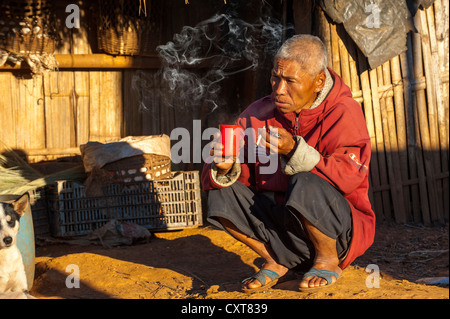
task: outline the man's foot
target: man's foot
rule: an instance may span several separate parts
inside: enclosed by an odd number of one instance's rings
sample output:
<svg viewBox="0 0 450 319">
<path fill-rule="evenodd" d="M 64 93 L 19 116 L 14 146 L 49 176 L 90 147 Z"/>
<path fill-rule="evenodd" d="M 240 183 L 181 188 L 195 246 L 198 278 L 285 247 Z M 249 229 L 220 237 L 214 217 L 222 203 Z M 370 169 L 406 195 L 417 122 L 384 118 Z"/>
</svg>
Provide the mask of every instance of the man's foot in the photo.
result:
<svg viewBox="0 0 450 319">
<path fill-rule="evenodd" d="M 303 291 L 316 288 L 323 288 L 334 284 L 342 274 L 342 269 L 338 266 L 339 260 L 329 259 L 331 260 L 316 260 L 314 265 L 308 273 L 306 273 L 299 285 L 300 290 L 304 290 Z"/>
<path fill-rule="evenodd" d="M 266 262 L 261 269 L 262 270 L 266 269 L 272 272 L 262 272 L 261 274 L 263 279 L 259 280 L 253 276 L 243 281 L 242 290 L 246 292 L 257 290 L 260 290 L 257 288 L 268 288 L 274 285 L 278 279 L 283 276 L 288 272 L 288 268 L 282 265 L 278 264 L 274 262 Z M 273 274 L 269 278 L 268 274 Z M 277 274 L 279 276 L 275 276 L 273 273 Z"/>
<path fill-rule="evenodd" d="M 338 279 L 342 273 L 342 270 L 339 266 L 339 260 L 336 247 L 336 240 L 326 235 L 305 218 L 302 217 L 302 222 L 307 231 L 309 237 L 314 245 L 315 251 L 315 257 L 313 266 L 309 272 L 305 274 L 299 285 L 299 290 L 313 290 L 326 287 L 334 284 Z"/>
</svg>

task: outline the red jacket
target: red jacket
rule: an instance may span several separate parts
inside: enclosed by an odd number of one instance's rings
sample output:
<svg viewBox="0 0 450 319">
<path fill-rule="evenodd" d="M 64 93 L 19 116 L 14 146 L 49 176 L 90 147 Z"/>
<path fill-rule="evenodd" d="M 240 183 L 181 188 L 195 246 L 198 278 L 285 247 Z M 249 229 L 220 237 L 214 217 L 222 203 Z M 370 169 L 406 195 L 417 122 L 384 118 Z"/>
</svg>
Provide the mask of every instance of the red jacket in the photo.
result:
<svg viewBox="0 0 450 319">
<path fill-rule="evenodd" d="M 334 80 L 334 85 L 326 98 L 320 105 L 313 109 L 302 110 L 297 117 L 295 113 L 282 114 L 272 102 L 271 96 L 265 97 L 253 103 L 241 114 L 236 122 L 241 125 L 244 130 L 249 127 L 258 128 L 265 126 L 283 127 L 293 135 L 302 136 L 306 142 L 320 153 L 320 160 L 311 171 L 327 181 L 343 194 L 351 207 L 353 227 L 352 239 L 348 254 L 339 266 L 344 269 L 372 245 L 375 232 L 375 216 L 368 198 L 368 181 L 369 165 L 371 154 L 370 140 L 362 110 L 360 106 L 353 98 L 350 90 L 335 72 L 329 70 Z M 265 175 L 260 174 L 258 167 L 261 163 L 251 164 L 244 160 L 241 164 L 241 173 L 238 180 L 247 186 L 252 185 L 263 191 L 273 191 L 281 196 L 286 190 L 290 176 L 283 173 L 280 166 L 275 174 Z M 202 174 L 202 181 L 203 189 L 207 190 L 221 187 L 211 177 L 211 164 L 205 164 Z"/>
</svg>

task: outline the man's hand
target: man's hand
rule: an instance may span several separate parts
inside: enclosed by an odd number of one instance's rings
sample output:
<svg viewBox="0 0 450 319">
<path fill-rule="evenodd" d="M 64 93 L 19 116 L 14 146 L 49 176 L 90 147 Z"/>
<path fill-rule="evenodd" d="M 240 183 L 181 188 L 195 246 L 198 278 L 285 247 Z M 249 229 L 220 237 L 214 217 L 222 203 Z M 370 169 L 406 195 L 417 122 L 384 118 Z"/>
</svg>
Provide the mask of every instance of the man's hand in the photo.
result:
<svg viewBox="0 0 450 319">
<path fill-rule="evenodd" d="M 269 150 L 271 154 L 281 154 L 290 157 L 295 149 L 296 143 L 293 137 L 288 131 L 283 128 L 275 127 L 268 125 L 269 132 L 265 129 L 259 129 L 259 133 L 262 137 L 259 145 L 264 146 Z"/>
<path fill-rule="evenodd" d="M 226 175 L 229 172 L 236 161 L 236 157 L 230 156 L 224 157 L 222 153 L 224 147 L 221 141 L 221 136 L 220 131 L 214 135 L 214 139 L 211 143 L 210 155 L 213 156 L 213 161 L 215 165 L 218 170 L 217 175 L 220 176 Z M 240 144 L 240 147 L 242 147 L 243 140 Z M 239 156 L 239 154 L 236 155 Z"/>
</svg>

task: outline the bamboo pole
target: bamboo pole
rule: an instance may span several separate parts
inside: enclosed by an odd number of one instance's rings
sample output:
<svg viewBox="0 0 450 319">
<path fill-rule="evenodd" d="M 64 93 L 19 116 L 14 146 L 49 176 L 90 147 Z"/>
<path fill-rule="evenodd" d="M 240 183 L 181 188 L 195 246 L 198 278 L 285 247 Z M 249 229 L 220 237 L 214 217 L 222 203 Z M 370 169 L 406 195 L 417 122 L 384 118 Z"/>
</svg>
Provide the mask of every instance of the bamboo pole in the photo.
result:
<svg viewBox="0 0 450 319">
<path fill-rule="evenodd" d="M 375 69 L 369 71 L 369 76 L 371 88 L 374 121 L 375 127 L 376 147 L 378 158 L 380 181 L 380 185 L 389 185 L 387 170 L 386 165 L 386 155 L 384 143 L 383 133 L 383 129 L 380 105 L 380 99 L 378 93 L 378 83 L 377 70 Z M 383 214 L 386 220 L 391 220 L 391 211 L 392 209 L 389 191 L 387 190 L 382 190 L 383 206 Z"/>
<path fill-rule="evenodd" d="M 414 91 L 414 107 L 413 112 L 415 120 L 414 123 L 416 148 L 415 152 L 417 163 L 417 171 L 419 179 L 421 212 L 421 218 L 423 223 L 427 226 L 431 224 L 431 210 L 434 203 L 429 197 L 429 188 L 433 189 L 434 184 L 426 180 L 425 167 L 429 168 L 429 154 L 427 151 L 427 159 L 424 158 L 424 148 L 429 147 L 429 140 L 428 119 L 426 113 L 426 106 L 425 89 L 420 90 Z M 420 39 L 420 35 L 416 33 L 413 33 L 411 38 L 412 42 L 412 59 L 413 63 L 411 63 L 414 78 L 418 77 L 422 72 L 422 59 Z"/>
<path fill-rule="evenodd" d="M 396 152 L 396 142 L 392 144 L 391 131 L 396 128 L 390 127 L 393 116 L 389 110 L 387 98 L 382 97 L 380 100 L 380 107 L 382 123 L 383 136 L 385 147 L 386 159 L 386 163 L 390 189 L 391 197 L 393 205 L 394 218 L 397 223 L 404 223 L 403 202 L 403 198 L 396 170 L 396 163 L 398 163 L 395 158 Z M 383 72 L 383 66 L 381 65 L 376 68 L 378 80 L 378 83 L 384 83 Z"/>
<path fill-rule="evenodd" d="M 13 107 L 11 107 L 12 103 L 13 95 L 17 93 L 11 90 L 11 82 L 16 78 L 10 73 L 0 73 L 0 92 L 2 92 L 2 97 L 0 100 L 0 113 L 4 119 L 8 119 L 7 121 L 3 121 L 1 130 L 0 131 L 0 140 L 12 148 L 16 148 L 16 138 L 15 134 L 16 130 L 15 119 L 15 111 Z M 1 148 L 1 142 L 0 144 L 0 150 Z"/>
<path fill-rule="evenodd" d="M 385 103 L 387 118 L 387 122 L 389 135 L 388 136 L 390 144 L 390 151 L 394 154 L 398 152 L 398 147 L 396 130 L 395 115 L 393 102 L 393 98 L 390 96 L 386 96 L 382 95 L 383 99 Z M 390 65 L 389 61 L 382 64 L 379 72 L 381 79 L 379 77 L 379 82 L 384 81 L 382 82 L 385 86 L 389 86 L 393 87 L 391 82 Z"/>
<path fill-rule="evenodd" d="M 385 62 L 382 66 L 383 80 L 385 85 L 392 85 L 397 104 L 397 108 L 394 108 L 394 100 L 391 96 L 386 98 L 386 109 L 388 117 L 387 122 L 388 122 L 390 145 L 391 145 L 392 167 L 395 178 L 395 187 L 399 197 L 403 198 L 402 204 L 399 207 L 398 215 L 396 217 L 396 221 L 399 223 L 404 223 L 409 221 L 409 192 L 405 192 L 405 188 L 402 187 L 402 183 L 408 179 L 407 166 L 407 162 L 401 158 L 400 153 L 401 151 L 406 153 L 405 137 L 406 133 L 404 129 L 404 107 L 402 95 L 403 94 L 402 90 L 401 75 L 393 75 L 397 77 L 397 81 L 393 82 L 391 78 L 391 73 L 395 73 L 400 72 L 399 67 L 398 57 L 395 57 L 389 61 Z M 391 70 L 391 62 L 397 68 Z M 399 144 L 399 140 L 403 142 L 400 148 Z"/>
<path fill-rule="evenodd" d="M 424 155 L 421 149 L 423 149 L 421 130 L 419 127 L 419 121 L 416 121 L 415 123 L 416 141 L 417 139 L 418 149 L 416 153 L 417 162 L 420 164 L 417 166 L 418 170 L 419 183 L 421 192 L 422 222 L 427 226 L 431 225 L 431 213 L 434 197 L 427 195 L 431 192 L 433 194 L 432 192 L 434 184 L 428 180 L 426 175 L 425 170 L 429 165 L 429 161 L 424 159 Z M 419 104 L 416 95 L 416 106 L 417 106 L 414 110 L 414 115 L 416 119 L 419 117 Z"/>
<path fill-rule="evenodd" d="M 439 133 L 436 102 L 436 90 L 435 83 L 433 80 L 433 67 L 432 58 L 430 46 L 430 38 L 428 30 L 426 14 L 424 10 L 419 10 L 416 15 L 419 19 L 420 32 L 422 44 L 423 61 L 427 86 L 426 92 L 427 96 L 428 115 L 430 134 L 430 146 L 431 156 L 433 160 L 433 167 L 431 167 L 432 175 L 427 177 L 435 179 L 435 174 L 440 171 L 441 166 L 439 152 Z M 440 181 L 434 180 L 435 188 L 435 193 L 436 201 L 434 207 L 431 211 L 431 217 L 433 222 L 442 222 L 443 214 L 442 210 L 443 208 L 441 199 L 442 195 L 441 191 L 441 187 L 439 187 Z"/>
<path fill-rule="evenodd" d="M 425 10 L 427 19 L 427 23 L 429 31 L 429 40 L 432 61 L 431 66 L 431 72 L 435 90 L 437 112 L 438 120 L 439 136 L 440 146 L 441 150 L 448 150 L 448 137 L 445 126 L 445 110 L 443 97 L 442 90 L 442 83 L 441 79 L 440 74 L 441 57 L 438 50 L 438 46 L 436 38 L 436 34 L 434 22 L 434 15 L 433 6 L 431 6 Z M 447 158 L 443 159 L 443 163 L 447 163 Z"/>
<path fill-rule="evenodd" d="M 339 37 L 337 33 L 336 24 L 332 23 L 330 24 L 331 36 L 332 60 L 333 70 L 340 76 L 342 75 L 341 71 L 340 60 L 339 41 Z"/>
<path fill-rule="evenodd" d="M 333 69 L 333 60 L 331 40 L 331 35 L 330 24 L 323 10 L 319 5 L 315 4 L 314 7 L 319 20 L 318 25 L 319 31 L 318 29 L 319 36 L 322 40 L 326 48 L 327 52 L 328 67 Z"/>
<path fill-rule="evenodd" d="M 438 126 L 436 104 L 436 98 L 435 94 L 436 90 L 432 76 L 432 60 L 430 45 L 430 39 L 428 31 L 428 27 L 427 23 L 426 14 L 423 10 L 419 10 L 416 15 L 419 17 L 419 32 L 421 37 L 422 47 L 422 53 L 424 69 L 425 73 L 426 85 L 427 89 L 426 90 L 428 113 L 430 136 L 430 146 L 432 151 L 435 151 L 439 149 L 439 139 Z M 433 164 L 438 165 L 437 161 Z"/>
<path fill-rule="evenodd" d="M 360 76 L 363 99 L 364 113 L 369 135 L 371 143 L 371 152 L 370 175 L 372 183 L 372 189 L 374 204 L 374 209 L 377 220 L 381 221 L 384 219 L 383 210 L 384 207 L 383 202 L 382 192 L 376 192 L 373 190 L 381 185 L 380 179 L 379 162 L 377 148 L 377 142 L 372 104 L 372 96 L 368 70 L 367 67 L 366 57 L 364 57 L 360 50 L 355 48 L 358 55 L 358 62 L 360 70 L 364 70 Z"/>
<path fill-rule="evenodd" d="M 336 31 L 339 30 L 338 37 L 339 56 L 340 60 L 340 66 L 343 82 L 352 89 L 351 84 L 350 67 L 349 63 L 348 52 L 343 40 L 339 35 L 339 34 L 343 35 L 347 32 L 344 29 L 342 24 L 340 24 L 336 26 Z"/>
<path fill-rule="evenodd" d="M 399 151 L 406 150 L 407 146 L 406 132 L 405 121 L 405 115 L 404 111 L 405 107 L 404 100 L 404 85 L 402 80 L 402 76 L 400 66 L 400 57 L 398 56 L 391 59 L 390 63 L 391 67 L 392 82 L 394 90 L 394 100 L 395 110 L 394 108 L 397 130 L 397 146 Z M 406 167 L 406 160 L 400 163 Z M 408 175 L 402 175 L 405 177 Z"/>
<path fill-rule="evenodd" d="M 446 152 L 447 159 L 443 158 L 442 161 L 445 165 L 443 165 L 443 170 L 449 171 L 449 159 L 448 161 L 449 153 L 449 105 L 449 79 L 448 75 L 449 67 L 449 36 L 448 32 L 449 28 L 449 4 L 447 0 L 436 0 L 433 5 L 435 10 L 436 39 L 437 43 L 440 66 L 440 73 L 447 73 L 447 75 L 442 81 L 442 95 L 444 110 L 444 124 L 446 136 L 445 142 L 447 143 L 446 148 L 441 149 L 441 153 Z M 444 217 L 448 222 L 450 211 L 449 197 L 444 195 Z M 449 180 L 444 178 L 443 182 L 444 194 L 448 194 L 448 187 Z"/>
<path fill-rule="evenodd" d="M 405 116 L 404 85 L 405 85 L 402 78 L 400 62 L 400 57 L 398 56 L 390 60 L 391 66 L 392 80 L 394 88 L 395 121 L 397 128 L 397 133 L 398 153 L 401 178 L 402 182 L 406 182 L 409 178 L 408 165 L 408 156 L 407 133 Z M 406 186 L 403 186 L 404 203 L 407 216 L 411 214 L 411 210 L 410 203 L 411 199 L 410 192 L 410 187 Z"/>
<path fill-rule="evenodd" d="M 434 21 L 434 15 L 433 6 L 431 6 L 425 10 L 427 18 L 429 33 L 431 56 L 433 63 L 431 65 L 431 76 L 434 83 L 436 102 L 438 127 L 439 135 L 440 157 L 442 166 L 440 172 L 448 171 L 448 136 L 446 124 L 446 118 L 447 118 L 445 110 L 440 73 L 441 58 L 439 54 Z M 444 206 L 448 206 L 448 196 L 449 190 L 448 179 L 444 179 L 437 184 L 443 187 L 439 188 L 440 194 L 440 209 L 438 217 L 440 223 L 444 223 L 444 213 L 445 209 Z"/>
<path fill-rule="evenodd" d="M 360 83 L 360 79 L 358 75 L 358 70 L 356 61 L 357 57 L 356 45 L 354 42 L 347 33 L 345 33 L 347 46 L 349 64 L 350 72 L 350 79 L 352 92 L 356 92 L 361 90 Z"/>
<path fill-rule="evenodd" d="M 418 155 L 420 160 L 422 157 L 424 163 L 426 175 L 419 175 L 419 180 L 425 178 L 427 182 L 427 186 L 428 194 L 427 199 L 429 203 L 429 211 L 430 215 L 426 215 L 426 211 L 423 211 L 423 220 L 425 225 L 429 225 L 432 220 L 431 216 L 437 209 L 437 205 L 436 190 L 434 178 L 434 166 L 431 151 L 432 151 L 429 127 L 428 116 L 426 101 L 425 90 L 419 90 L 415 92 L 417 109 L 417 119 L 418 131 L 416 136 L 420 143 L 423 154 Z M 412 39 L 413 41 L 414 76 L 416 79 L 424 76 L 423 71 L 422 58 L 422 42 L 420 33 L 413 33 Z M 416 27 L 420 27 L 420 14 L 416 14 L 414 18 Z M 419 167 L 419 174 L 421 173 L 421 167 Z"/>
<path fill-rule="evenodd" d="M 448 34 L 449 26 L 449 11 L 449 5 L 447 0 L 437 0 L 433 2 L 435 18 L 436 32 L 436 38 L 438 46 L 438 51 L 441 70 L 442 71 L 449 68 L 448 45 L 449 38 Z"/>
<path fill-rule="evenodd" d="M 58 69 L 144 69 L 148 68 L 153 69 L 159 69 L 162 65 L 159 56 L 113 56 L 106 54 L 55 54 L 55 58 L 58 63 Z M 28 65 L 24 64 L 20 65 L 14 65 L 6 64 L 0 67 L 0 71 L 3 70 L 28 69 Z"/>
<path fill-rule="evenodd" d="M 416 107 L 411 84 L 413 77 L 413 61 L 412 52 L 411 33 L 408 33 L 407 38 L 407 51 L 400 54 L 401 73 L 404 86 L 404 100 L 405 120 L 407 143 L 407 160 L 408 158 L 409 175 L 411 179 L 417 179 L 417 168 L 416 153 L 418 148 L 417 144 L 414 124 L 415 120 L 414 111 Z M 417 184 L 412 184 L 410 187 L 411 193 L 412 210 L 414 222 L 419 223 L 421 222 L 421 208 L 420 195 L 419 191 L 423 193 L 426 197 L 426 186 L 423 180 L 419 180 Z M 424 208 L 428 210 L 428 205 Z"/>
</svg>

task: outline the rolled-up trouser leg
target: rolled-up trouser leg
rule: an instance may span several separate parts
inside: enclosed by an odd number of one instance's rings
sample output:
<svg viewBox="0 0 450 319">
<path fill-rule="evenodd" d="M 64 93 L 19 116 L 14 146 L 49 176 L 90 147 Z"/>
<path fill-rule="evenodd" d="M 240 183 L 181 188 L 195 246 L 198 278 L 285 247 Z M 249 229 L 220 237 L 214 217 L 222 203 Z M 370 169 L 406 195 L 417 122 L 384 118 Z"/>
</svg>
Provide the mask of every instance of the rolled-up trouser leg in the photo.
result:
<svg viewBox="0 0 450 319">
<path fill-rule="evenodd" d="M 243 233 L 250 237 L 270 245 L 275 255 L 277 262 L 289 268 L 301 265 L 308 269 L 312 264 L 314 256 L 314 247 L 302 225 L 298 214 L 301 214 L 320 230 L 337 241 L 338 254 L 342 256 L 347 249 L 351 234 L 351 220 L 350 209 L 345 199 L 327 182 L 312 173 L 301 173 L 293 176 L 290 181 L 285 204 L 277 205 L 268 197 L 262 193 L 256 192 L 239 182 L 223 189 L 209 190 L 208 195 L 208 221 L 215 226 L 224 229 L 216 217 L 221 217 L 227 219 Z M 342 218 L 341 214 L 346 216 L 343 221 L 336 221 L 333 219 Z M 323 202 L 322 206 L 317 202 Z"/>
<path fill-rule="evenodd" d="M 277 262 L 289 268 L 292 268 L 307 261 L 304 256 L 308 256 L 308 251 L 313 248 L 312 244 L 307 242 L 307 235 L 295 233 L 297 238 L 303 236 L 304 241 L 300 240 L 296 244 L 302 247 L 289 247 L 290 241 L 287 234 L 290 228 L 292 233 L 297 232 L 290 220 L 295 220 L 290 212 L 285 210 L 283 205 L 276 205 L 270 198 L 263 194 L 255 192 L 251 189 L 239 182 L 236 182 L 230 186 L 222 189 L 210 190 L 208 193 L 208 221 L 212 224 L 220 228 L 224 229 L 216 217 L 221 217 L 227 219 L 243 233 L 252 238 L 268 244 L 274 253 Z"/>
<path fill-rule="evenodd" d="M 290 178 L 288 190 L 286 194 L 286 209 L 289 210 L 296 219 L 301 215 L 309 221 L 314 226 L 327 236 L 336 240 L 336 247 L 339 258 L 342 259 L 346 254 L 350 245 L 352 232 L 352 219 L 350 206 L 342 194 L 326 181 L 313 173 L 303 172 L 294 175 Z"/>
</svg>

